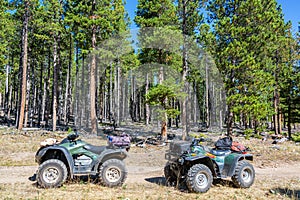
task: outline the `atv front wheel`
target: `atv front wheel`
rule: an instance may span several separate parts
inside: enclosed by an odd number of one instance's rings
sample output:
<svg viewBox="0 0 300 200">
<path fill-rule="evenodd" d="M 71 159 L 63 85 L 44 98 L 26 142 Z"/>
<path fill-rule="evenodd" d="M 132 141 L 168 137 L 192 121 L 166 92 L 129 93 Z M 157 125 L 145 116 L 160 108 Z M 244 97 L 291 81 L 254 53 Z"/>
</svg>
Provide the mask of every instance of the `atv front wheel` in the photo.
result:
<svg viewBox="0 0 300 200">
<path fill-rule="evenodd" d="M 196 192 L 201 193 L 207 192 L 210 188 L 213 180 L 212 174 L 209 168 L 206 166 L 202 164 L 195 164 L 197 165 L 193 165 L 189 170 L 187 176 L 187 181 L 186 179 L 188 189 L 192 192 Z"/>
<path fill-rule="evenodd" d="M 124 183 L 125 179 L 126 181 L 127 173 L 124 162 L 120 160 L 116 159 L 109 159 L 102 164 L 99 171 L 99 180 L 101 184 L 108 187 L 113 187 L 120 186 Z"/>
<path fill-rule="evenodd" d="M 37 174 L 37 184 L 43 188 L 52 188 L 59 187 L 66 181 L 68 173 L 66 165 L 61 161 L 56 159 L 51 159 L 44 162 L 39 166 Z"/>
<path fill-rule="evenodd" d="M 232 180 L 234 185 L 239 188 L 248 188 L 254 183 L 255 175 L 255 171 L 252 165 L 246 161 L 242 160 L 243 161 L 239 161 L 236 168 L 233 177 L 232 175 Z"/>
</svg>

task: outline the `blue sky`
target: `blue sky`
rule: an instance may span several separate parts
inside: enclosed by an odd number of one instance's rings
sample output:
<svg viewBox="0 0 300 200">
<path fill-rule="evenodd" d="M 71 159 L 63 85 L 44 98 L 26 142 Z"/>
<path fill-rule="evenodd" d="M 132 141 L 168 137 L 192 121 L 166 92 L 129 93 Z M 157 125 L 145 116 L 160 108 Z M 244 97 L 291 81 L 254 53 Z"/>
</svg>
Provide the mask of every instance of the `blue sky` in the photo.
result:
<svg viewBox="0 0 300 200">
<path fill-rule="evenodd" d="M 278 4 L 280 4 L 282 7 L 285 19 L 287 21 L 291 20 L 293 25 L 293 32 L 299 31 L 298 30 L 298 22 L 300 22 L 300 0 L 277 0 Z M 127 0 L 127 3 L 126 8 L 128 12 L 131 19 L 132 21 L 134 17 L 137 4 L 137 0 Z M 132 22 L 131 29 L 133 29 L 137 26 L 134 25 L 134 22 Z"/>
</svg>

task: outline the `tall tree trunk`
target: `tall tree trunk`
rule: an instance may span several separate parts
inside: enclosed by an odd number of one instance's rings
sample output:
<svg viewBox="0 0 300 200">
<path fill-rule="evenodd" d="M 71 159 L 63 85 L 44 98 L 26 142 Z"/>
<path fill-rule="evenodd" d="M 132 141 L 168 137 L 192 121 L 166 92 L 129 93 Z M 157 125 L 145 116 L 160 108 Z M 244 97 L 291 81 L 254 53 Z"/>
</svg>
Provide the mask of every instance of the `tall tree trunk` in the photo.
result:
<svg viewBox="0 0 300 200">
<path fill-rule="evenodd" d="M 5 99 L 4 104 L 6 112 L 6 118 L 8 126 L 10 126 L 10 111 L 11 103 L 10 105 L 11 91 L 11 86 L 9 86 L 9 77 L 10 67 L 8 64 L 6 67 L 6 78 L 5 95 Z"/>
<path fill-rule="evenodd" d="M 52 130 L 55 131 L 56 131 L 57 119 L 57 90 L 58 74 L 58 70 L 57 47 L 57 36 L 55 35 L 54 34 L 53 52 L 53 84 L 52 107 Z"/>
<path fill-rule="evenodd" d="M 24 121 L 24 127 L 27 127 L 28 121 L 29 106 L 30 107 L 29 103 L 31 83 L 30 76 L 30 64 L 31 64 L 29 59 L 28 58 L 27 71 L 28 71 L 27 74 L 27 80 L 26 95 L 25 106 Z"/>
<path fill-rule="evenodd" d="M 79 113 L 80 113 L 79 110 L 79 50 L 78 41 L 76 41 L 76 56 L 75 54 L 76 60 L 76 64 L 75 81 L 75 97 L 74 114 L 74 123 L 75 127 L 78 127 L 80 122 Z"/>
<path fill-rule="evenodd" d="M 24 115 L 26 100 L 26 99 L 27 79 L 26 81 L 27 73 L 27 67 L 28 47 L 28 29 L 29 9 L 29 1 L 27 0 L 25 0 L 24 5 L 25 3 L 25 9 L 22 34 L 22 65 L 19 67 L 22 68 L 22 76 L 21 95 L 21 101 L 19 114 L 18 125 L 18 130 L 22 130 L 23 127 Z"/>
<path fill-rule="evenodd" d="M 287 100 L 288 100 L 287 104 L 288 102 L 288 118 L 287 116 L 288 120 L 287 118 L 288 133 L 289 140 L 291 140 L 291 134 L 292 136 L 291 129 L 291 99 L 289 95 Z"/>
<path fill-rule="evenodd" d="M 146 118 L 145 122 L 147 126 L 149 125 L 150 113 L 150 108 L 149 103 L 146 103 L 145 108 L 145 118 Z M 147 94 L 149 90 L 149 75 L 150 74 L 146 73 L 146 79 L 145 90 L 145 94 Z"/>
<path fill-rule="evenodd" d="M 40 70 L 39 85 L 38 103 L 38 127 L 40 127 L 42 118 L 42 112 L 41 114 L 42 109 L 43 95 L 42 96 L 43 86 L 43 76 L 44 66 L 44 62 L 42 62 L 41 65 Z"/>
<path fill-rule="evenodd" d="M 113 112 L 114 114 L 113 109 L 113 83 L 112 85 L 113 81 L 113 70 L 112 61 L 110 64 L 110 73 L 109 88 L 109 111 L 108 109 L 109 113 L 109 119 L 110 123 L 112 122 L 113 118 Z"/>
<path fill-rule="evenodd" d="M 275 109 L 274 122 L 275 134 L 281 134 L 281 127 L 280 110 L 280 95 L 278 87 L 279 87 L 278 78 L 279 71 L 278 62 L 278 52 L 276 49 L 276 67 L 274 75 L 275 81 L 274 99 L 274 111 Z"/>
<path fill-rule="evenodd" d="M 274 108 L 275 114 L 273 115 L 274 129 L 276 135 L 279 134 L 279 118 L 278 116 L 279 112 L 278 114 L 279 108 L 278 109 L 279 105 L 279 95 L 277 89 L 275 89 L 274 94 Z"/>
<path fill-rule="evenodd" d="M 115 118 L 114 120 L 115 126 L 119 126 L 120 124 L 120 93 L 121 95 L 120 79 L 121 69 L 119 65 L 119 61 L 118 59 L 115 71 L 115 88 L 115 96 L 114 94 L 115 100 L 115 109 L 114 107 L 115 113 Z"/>
<path fill-rule="evenodd" d="M 64 124 L 67 125 L 68 123 L 68 117 L 70 112 L 70 108 L 71 100 L 70 101 L 71 95 L 71 78 L 72 60 L 72 36 L 70 33 L 70 41 L 69 58 L 68 69 L 67 73 L 66 84 L 65 96 L 64 103 Z"/>
<path fill-rule="evenodd" d="M 187 4 L 186 0 L 184 0 L 180 3 L 182 3 L 182 26 L 181 28 L 184 35 L 183 42 L 182 67 L 182 80 L 184 85 L 183 90 L 183 92 L 187 94 L 188 89 L 189 88 L 189 84 L 187 80 L 188 72 L 189 68 L 188 67 L 188 60 L 187 41 L 187 31 L 188 27 L 187 26 L 187 11 L 186 4 Z M 183 125 L 182 139 L 185 140 L 187 139 L 188 131 L 188 122 L 187 117 L 188 119 L 187 112 L 188 114 L 187 108 L 188 100 L 188 96 L 186 95 L 187 96 L 183 97 L 182 106 L 182 127 Z"/>
<path fill-rule="evenodd" d="M 206 118 L 206 128 L 210 127 L 210 121 L 209 104 L 209 89 L 208 70 L 207 57 L 206 55 L 205 70 L 205 110 L 206 116 L 205 114 Z"/>
<path fill-rule="evenodd" d="M 91 125 L 92 130 L 91 131 L 92 134 L 97 134 L 97 124 L 96 107 L 96 82 L 95 78 L 96 68 L 96 56 L 94 50 L 95 52 L 96 46 L 96 25 L 92 25 L 92 60 L 90 72 L 90 97 L 91 105 L 90 109 Z M 96 3 L 96 1 L 95 0 L 93 1 L 92 10 L 92 16 L 95 9 Z"/>
</svg>

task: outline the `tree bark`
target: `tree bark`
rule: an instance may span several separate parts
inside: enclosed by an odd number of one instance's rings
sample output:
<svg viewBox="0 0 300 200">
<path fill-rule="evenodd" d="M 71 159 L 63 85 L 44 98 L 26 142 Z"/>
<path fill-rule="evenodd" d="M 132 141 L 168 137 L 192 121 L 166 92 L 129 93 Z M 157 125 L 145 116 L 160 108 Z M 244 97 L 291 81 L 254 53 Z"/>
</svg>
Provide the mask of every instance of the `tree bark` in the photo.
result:
<svg viewBox="0 0 300 200">
<path fill-rule="evenodd" d="M 150 113 L 150 108 L 149 103 L 146 103 L 145 108 L 145 118 L 146 118 L 145 122 L 147 126 L 149 125 Z M 145 90 L 145 94 L 147 94 L 149 90 L 149 75 L 150 74 L 146 73 L 146 79 Z"/>
<path fill-rule="evenodd" d="M 53 52 L 53 93 L 52 98 L 53 96 L 52 103 L 52 130 L 55 131 L 56 131 L 57 119 L 57 87 L 58 75 L 57 77 L 58 69 L 57 50 L 57 38 L 56 34 L 54 37 Z"/>
<path fill-rule="evenodd" d="M 187 80 L 188 72 L 189 68 L 188 67 L 188 61 L 187 42 L 187 28 L 188 30 L 187 23 L 187 15 L 186 17 L 187 11 L 186 4 L 187 2 L 185 0 L 181 2 L 182 4 L 182 26 L 181 28 L 184 35 L 182 61 L 183 61 L 182 70 L 182 80 L 184 85 L 183 90 L 183 92 L 187 94 L 188 89 L 189 88 L 189 84 Z M 188 118 L 187 114 L 187 110 L 188 96 L 186 95 L 187 96 L 183 97 L 182 106 L 182 124 L 183 128 L 182 139 L 185 140 L 187 139 L 188 131 L 188 122 L 187 118 Z"/>
<path fill-rule="evenodd" d="M 227 121 L 227 134 L 228 136 L 232 136 L 233 132 L 233 117 L 234 117 L 233 113 L 231 109 L 232 109 L 232 106 L 230 105 L 228 105 Z"/>
<path fill-rule="evenodd" d="M 24 5 L 25 3 L 25 9 L 23 25 L 22 36 L 22 65 L 19 67 L 22 68 L 22 76 L 21 95 L 21 101 L 19 114 L 18 125 L 18 130 L 22 130 L 23 127 L 24 115 L 26 100 L 26 96 L 27 82 L 26 77 L 27 79 L 27 71 L 28 43 L 28 29 L 29 9 L 29 1 L 27 0 L 25 0 Z"/>
<path fill-rule="evenodd" d="M 28 58 L 27 69 L 27 79 L 26 94 L 25 106 L 24 119 L 24 125 L 22 126 L 27 127 L 28 121 L 29 106 L 30 90 L 31 87 L 30 86 L 31 81 L 30 78 L 30 61 Z"/>
<path fill-rule="evenodd" d="M 94 50 L 95 52 L 96 46 L 96 28 L 97 28 L 95 24 L 93 24 L 92 27 L 92 59 L 90 73 L 90 99 L 91 105 L 90 109 L 91 125 L 92 130 L 91 131 L 92 134 L 97 134 L 97 125 L 96 106 L 96 82 L 95 78 L 96 68 L 96 56 Z M 93 1 L 92 10 L 92 16 L 95 9 L 96 3 L 96 1 L 95 0 Z"/>
</svg>

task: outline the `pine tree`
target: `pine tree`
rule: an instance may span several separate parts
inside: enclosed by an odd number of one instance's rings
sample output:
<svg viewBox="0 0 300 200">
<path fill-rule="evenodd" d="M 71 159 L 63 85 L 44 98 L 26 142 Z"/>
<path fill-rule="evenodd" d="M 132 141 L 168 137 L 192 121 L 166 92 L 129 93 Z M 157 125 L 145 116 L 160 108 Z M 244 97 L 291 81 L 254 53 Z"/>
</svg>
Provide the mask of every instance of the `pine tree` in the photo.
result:
<svg viewBox="0 0 300 200">
<path fill-rule="evenodd" d="M 258 0 L 252 1 L 233 1 L 215 0 L 210 2 L 209 8 L 211 21 L 215 21 L 213 34 L 214 33 L 216 40 L 213 52 L 217 65 L 222 74 L 226 89 L 228 107 L 227 124 L 228 134 L 232 134 L 232 128 L 235 113 L 238 117 L 241 113 L 245 117 L 253 118 L 255 128 L 257 127 L 259 120 L 264 119 L 273 113 L 271 101 L 274 90 L 276 92 L 274 75 L 276 64 L 275 60 L 277 47 L 284 28 L 284 24 L 281 15 L 281 11 L 277 9 L 276 1 L 262 1 Z"/>
<path fill-rule="evenodd" d="M 165 77 L 164 67 L 167 65 L 172 65 L 173 60 L 168 58 L 173 57 L 172 53 L 168 52 L 168 48 L 170 47 L 170 43 L 169 39 L 171 34 L 176 34 L 177 24 L 177 20 L 175 6 L 171 0 L 153 0 L 149 1 L 145 0 L 139 0 L 136 13 L 136 16 L 134 20 L 138 27 L 141 28 L 139 32 L 139 45 L 141 49 L 139 55 L 140 63 L 144 66 L 151 63 L 156 63 L 158 76 L 158 83 L 162 84 L 166 78 Z M 152 78 L 150 71 L 156 70 L 153 64 L 152 64 L 150 69 L 143 70 L 147 71 L 145 77 L 146 92 L 151 92 L 151 88 L 149 88 L 149 82 L 151 82 Z M 161 135 L 165 140 L 167 136 L 167 115 L 164 115 L 163 119 L 161 123 L 162 124 Z M 146 123 L 150 120 L 147 118 L 150 116 L 149 112 L 150 112 L 148 103 L 146 100 Z"/>
<path fill-rule="evenodd" d="M 9 79 L 9 73 L 13 66 L 10 66 L 9 63 L 10 55 L 9 57 L 10 50 L 10 46 L 12 42 L 12 36 L 14 32 L 14 24 L 10 14 L 7 12 L 9 8 L 8 9 L 8 5 L 7 1 L 0 0 L 0 19 L 1 17 L 0 26 L 0 41 L 1 39 L 0 48 L 0 67 L 1 65 L 0 71 L 0 105 L 5 104 L 5 108 L 8 109 L 8 105 L 9 87 L 8 83 Z M 5 90 L 5 92 L 4 99 L 1 95 Z"/>
<path fill-rule="evenodd" d="M 200 0 L 193 1 L 187 0 L 176 0 L 177 8 L 177 14 L 179 18 L 179 23 L 183 36 L 182 62 L 182 67 L 181 71 L 182 75 L 182 81 L 184 84 L 184 92 L 188 93 L 189 84 L 188 79 L 188 74 L 190 70 L 191 66 L 189 66 L 189 62 L 188 60 L 190 48 L 190 44 L 193 44 L 193 40 L 195 39 L 195 32 L 201 24 L 203 17 L 200 10 L 204 1 Z M 188 126 L 189 121 L 188 110 L 188 96 L 183 98 L 182 105 L 182 123 L 183 129 L 182 138 L 184 141 L 187 137 L 189 129 Z"/>
<path fill-rule="evenodd" d="M 80 93 L 76 96 L 77 101 L 81 102 L 85 99 L 90 99 L 89 108 L 84 104 L 81 105 L 76 103 L 76 108 L 78 108 L 83 107 L 82 110 L 86 110 L 85 112 L 86 118 L 88 115 L 91 120 L 92 133 L 97 133 L 97 118 L 96 107 L 100 102 L 96 100 L 98 78 L 102 78 L 106 81 L 106 77 L 101 77 L 103 74 L 107 65 L 105 62 L 106 57 L 98 54 L 96 49 L 101 49 L 102 43 L 107 40 L 109 41 L 111 37 L 115 37 L 119 34 L 124 35 L 128 24 L 126 20 L 126 15 L 124 7 L 124 1 L 119 0 L 117 1 L 103 1 L 93 0 L 88 2 L 79 0 L 77 1 L 69 1 L 67 4 L 67 9 L 66 20 L 73 31 L 77 50 L 76 61 L 76 72 L 78 77 L 78 70 L 82 71 L 81 80 L 82 85 L 79 87 L 79 83 L 76 83 L 76 93 Z M 87 98 L 86 91 L 80 91 L 79 88 L 89 82 L 89 97 Z M 83 119 L 83 113 L 81 113 L 76 109 L 75 110 L 79 118 Z M 85 72 L 89 70 L 88 81 L 86 80 Z M 114 96 L 110 95 L 110 101 L 112 102 Z M 81 70 L 79 65 L 80 61 L 82 65 Z M 90 62 L 90 65 L 86 65 L 86 62 Z M 90 67 L 88 70 L 84 67 Z M 99 75 L 96 71 L 101 72 Z M 77 59 L 81 57 L 81 61 Z M 109 88 L 112 92 L 112 87 Z M 112 107 L 108 108 L 112 110 Z M 97 48 L 99 44 L 99 48 Z"/>
</svg>

